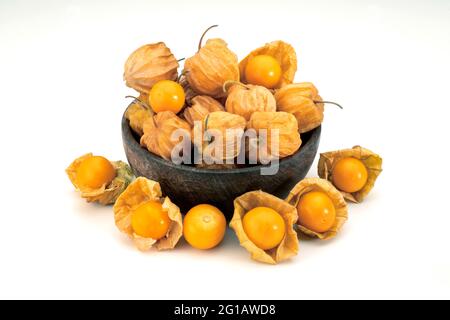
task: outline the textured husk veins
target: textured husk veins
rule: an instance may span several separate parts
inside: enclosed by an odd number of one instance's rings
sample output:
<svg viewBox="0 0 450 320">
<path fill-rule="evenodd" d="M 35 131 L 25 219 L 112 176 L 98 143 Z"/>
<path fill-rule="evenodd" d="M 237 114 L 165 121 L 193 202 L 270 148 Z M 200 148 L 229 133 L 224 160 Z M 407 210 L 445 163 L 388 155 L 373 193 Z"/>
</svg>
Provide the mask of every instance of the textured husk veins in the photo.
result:
<svg viewBox="0 0 450 320">
<path fill-rule="evenodd" d="M 203 121 L 207 115 L 213 112 L 220 111 L 224 111 L 224 108 L 220 102 L 213 98 L 208 96 L 203 95 L 199 95 L 191 99 L 192 105 L 184 110 L 184 117 L 188 123 L 192 126 L 194 126 L 195 121 Z"/>
<path fill-rule="evenodd" d="M 313 231 L 301 225 L 297 224 L 298 227 L 301 232 L 311 237 L 316 237 L 322 240 L 327 240 L 336 236 L 348 218 L 348 211 L 346 202 L 341 194 L 331 183 L 326 180 L 318 178 L 308 178 L 299 182 L 291 191 L 286 199 L 287 202 L 296 208 L 301 196 L 309 192 L 316 191 L 321 191 L 328 195 L 332 201 L 336 211 L 336 219 L 334 224 L 327 232 L 320 233 Z"/>
<path fill-rule="evenodd" d="M 139 137 L 143 135 L 143 126 L 145 121 L 153 116 L 154 112 L 150 108 L 145 106 L 139 101 L 135 101 L 129 105 L 125 113 L 125 116 L 129 121 L 130 126 L 132 129 Z M 140 94 L 139 100 L 143 102 L 147 101 L 147 95 Z"/>
<path fill-rule="evenodd" d="M 144 45 L 133 52 L 128 58 L 125 64 L 124 73 L 124 78 L 126 85 L 142 93 L 148 93 L 155 83 L 162 80 L 176 80 L 178 76 L 178 72 L 177 71 L 179 64 L 177 60 L 166 45 L 162 42 Z"/>
<path fill-rule="evenodd" d="M 66 172 L 71 182 L 80 193 L 82 198 L 84 198 L 89 202 L 97 202 L 101 204 L 106 205 L 114 203 L 119 196 L 127 187 L 134 178 L 134 176 L 129 165 L 121 161 L 115 161 L 111 162 L 116 171 L 116 176 L 112 182 L 97 189 L 85 188 L 77 184 L 77 171 L 82 161 L 93 156 L 93 153 L 88 153 L 74 160 L 66 170 Z"/>
<path fill-rule="evenodd" d="M 300 134 L 311 130 L 319 126 L 323 122 L 324 114 L 324 103 L 315 103 L 323 99 L 319 96 L 316 87 L 311 83 L 305 82 L 303 83 L 290 84 L 276 91 L 275 95 L 278 111 L 282 111 L 291 113 L 297 118 Z"/>
<path fill-rule="evenodd" d="M 298 253 L 299 248 L 297 235 L 293 227 L 298 218 L 296 208 L 290 205 L 286 202 L 270 194 L 260 191 L 253 191 L 245 194 L 239 197 L 234 200 L 234 214 L 229 226 L 235 231 L 241 245 L 250 252 L 252 259 L 269 264 L 275 264 L 279 262 L 290 258 Z M 284 219 L 286 226 L 286 233 L 284 238 L 276 248 L 269 250 L 263 250 L 256 246 L 247 236 L 243 228 L 242 219 L 247 212 L 255 208 L 261 206 L 268 207 L 273 209 L 279 213 Z"/>
<path fill-rule="evenodd" d="M 246 121 L 243 117 L 223 111 L 218 111 L 208 114 L 207 117 L 201 122 L 196 122 L 193 129 L 193 137 L 204 137 L 200 140 L 194 139 L 194 143 L 197 149 L 201 151 L 204 158 L 210 158 L 212 162 L 218 162 L 221 160 L 233 159 L 237 157 L 241 150 L 241 145 L 242 139 L 246 125 Z M 205 140 L 205 133 L 214 137 L 214 142 L 212 142 Z M 215 154 L 216 147 L 220 154 Z"/>
<path fill-rule="evenodd" d="M 192 99 L 198 95 L 191 87 L 189 84 L 189 83 L 186 78 L 185 74 L 184 74 L 180 76 L 178 83 L 183 87 L 185 94 L 185 100 L 188 105 L 189 105 L 193 104 Z"/>
<path fill-rule="evenodd" d="M 224 83 L 229 80 L 239 81 L 239 69 L 237 57 L 227 46 L 226 42 L 221 39 L 209 39 L 206 43 L 196 54 L 185 61 L 184 69 L 186 73 L 186 77 L 190 87 L 199 94 L 208 95 L 217 98 L 225 96 L 222 88 Z"/>
<path fill-rule="evenodd" d="M 375 182 L 382 170 L 382 158 L 377 154 L 360 146 L 354 146 L 353 148 L 349 149 L 340 150 L 321 153 L 318 165 L 318 173 L 321 178 L 328 180 L 332 182 L 332 172 L 335 164 L 342 158 L 352 157 L 361 160 L 366 167 L 368 172 L 368 179 L 364 187 L 360 191 L 353 193 L 341 192 L 346 200 L 353 202 L 361 202 L 367 196 L 374 186 Z"/>
<path fill-rule="evenodd" d="M 253 51 L 244 59 L 239 63 L 241 82 L 246 83 L 248 82 L 245 78 L 245 69 L 249 61 L 254 57 L 258 55 L 269 55 L 273 57 L 277 60 L 281 67 L 282 71 L 282 76 L 279 83 L 275 88 L 280 88 L 284 86 L 293 82 L 297 68 L 297 57 L 294 48 L 289 44 L 285 42 L 281 41 L 273 41 Z"/>
<path fill-rule="evenodd" d="M 256 112 L 251 115 L 250 121 L 247 124 L 247 129 L 254 129 L 258 135 L 248 139 L 247 147 L 247 151 L 249 158 L 253 158 L 250 155 L 255 153 L 253 148 L 267 150 L 264 156 L 258 151 L 258 161 L 262 160 L 267 161 L 276 158 L 283 158 L 292 155 L 300 148 L 302 141 L 299 133 L 296 119 L 292 114 L 285 112 Z M 268 136 L 262 139 L 261 132 L 264 129 Z M 277 136 L 273 130 L 278 130 L 278 136 Z M 275 137 L 275 141 L 271 140 Z M 271 148 L 275 146 L 275 150 Z M 276 150 L 277 146 L 278 143 L 278 150 Z"/>
<path fill-rule="evenodd" d="M 173 148 L 182 140 L 173 139 L 172 135 L 175 131 L 180 129 L 184 130 L 186 137 L 185 143 L 190 143 L 191 126 L 188 123 L 180 118 L 174 113 L 170 111 L 163 111 L 165 112 L 160 112 L 154 116 L 146 120 L 143 125 L 143 134 L 140 141 L 141 145 L 147 148 L 151 152 L 167 160 L 171 160 L 171 155 Z"/>
<path fill-rule="evenodd" d="M 227 112 L 237 114 L 243 117 L 248 121 L 253 113 L 257 111 L 265 111 L 272 112 L 276 111 L 276 102 L 274 97 L 270 90 L 262 86 L 234 84 L 229 89 L 225 107 Z"/>
<path fill-rule="evenodd" d="M 162 193 L 159 183 L 139 176 L 120 196 L 113 207 L 115 223 L 118 229 L 129 236 L 133 241 L 137 248 L 142 251 L 146 251 L 153 247 L 159 250 L 173 249 L 178 242 L 182 235 L 182 218 L 180 210 L 168 197 L 162 198 Z M 134 233 L 131 224 L 132 215 L 135 209 L 142 204 L 149 201 L 158 201 L 162 203 L 163 210 L 167 212 L 170 220 L 172 221 L 166 236 L 158 240 L 141 237 Z"/>
</svg>

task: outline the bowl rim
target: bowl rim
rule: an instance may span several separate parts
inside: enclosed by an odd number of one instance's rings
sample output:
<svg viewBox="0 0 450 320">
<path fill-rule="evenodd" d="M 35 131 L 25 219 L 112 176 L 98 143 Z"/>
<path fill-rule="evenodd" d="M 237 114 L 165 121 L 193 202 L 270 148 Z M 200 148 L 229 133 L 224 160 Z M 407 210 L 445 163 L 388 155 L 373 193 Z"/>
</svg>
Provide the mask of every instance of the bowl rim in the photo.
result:
<svg viewBox="0 0 450 320">
<path fill-rule="evenodd" d="M 230 169 L 207 169 L 181 164 L 176 164 L 168 160 L 162 158 L 154 154 L 141 146 L 136 139 L 129 124 L 129 120 L 125 116 L 126 110 L 122 118 L 122 135 L 124 140 L 126 139 L 132 146 L 135 150 L 145 158 L 149 158 L 161 165 L 167 166 L 175 169 L 192 173 L 196 173 L 216 175 L 250 173 L 259 171 L 268 165 L 257 165 L 249 167 Z M 302 146 L 292 155 L 281 159 L 277 165 L 286 164 L 293 162 L 300 156 L 302 155 L 304 150 L 317 139 L 320 139 L 321 131 L 321 125 L 308 132 L 311 135 L 304 145 L 302 140 Z"/>
</svg>

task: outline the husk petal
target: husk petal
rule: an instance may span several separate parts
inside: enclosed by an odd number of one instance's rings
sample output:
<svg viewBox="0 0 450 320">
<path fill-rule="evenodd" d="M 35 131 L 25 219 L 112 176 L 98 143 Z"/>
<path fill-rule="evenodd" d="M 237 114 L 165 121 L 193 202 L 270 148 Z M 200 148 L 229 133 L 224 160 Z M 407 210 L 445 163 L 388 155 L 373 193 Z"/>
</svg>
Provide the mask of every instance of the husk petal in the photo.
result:
<svg viewBox="0 0 450 320">
<path fill-rule="evenodd" d="M 128 58 L 125 64 L 124 71 L 124 79 L 127 86 L 133 88 L 139 92 L 148 94 L 153 85 L 159 81 L 164 80 L 176 80 L 178 76 L 177 69 L 179 65 L 177 60 L 167 46 L 162 42 L 144 45 L 134 51 Z"/>
<path fill-rule="evenodd" d="M 245 74 L 245 69 L 248 63 L 254 56 L 261 55 L 269 55 L 275 58 L 279 63 L 281 67 L 282 71 L 282 76 L 280 81 L 275 88 L 280 88 L 284 86 L 293 82 L 297 68 L 297 57 L 294 48 L 289 44 L 285 42 L 281 41 L 273 41 L 253 51 L 245 58 L 239 63 L 240 74 L 241 78 L 241 82 L 246 83 Z"/>
<path fill-rule="evenodd" d="M 140 138 L 144 133 L 144 124 L 147 119 L 153 117 L 154 113 L 151 109 L 144 106 L 138 101 L 135 101 L 130 104 L 125 112 L 125 118 L 127 118 L 130 123 L 131 128 Z M 145 103 L 148 98 L 146 95 L 142 94 L 139 96 L 139 100 Z"/>
<path fill-rule="evenodd" d="M 119 230 L 127 235 L 131 238 L 138 249 L 142 251 L 146 251 L 153 247 L 159 250 L 173 249 L 178 242 L 182 235 L 182 218 L 180 210 L 168 197 L 161 198 L 162 192 L 159 183 L 143 177 L 138 177 L 122 194 L 117 200 L 114 206 L 114 216 L 116 225 Z M 142 237 L 134 233 L 131 224 L 132 213 L 138 206 L 148 201 L 160 201 L 164 210 L 168 213 L 169 218 L 172 222 L 165 237 L 158 240 Z"/>
<path fill-rule="evenodd" d="M 353 148 L 349 149 L 340 150 L 321 153 L 318 165 L 318 175 L 322 178 L 332 182 L 332 171 L 336 162 L 342 158 L 351 157 L 361 160 L 367 168 L 368 174 L 368 179 L 365 186 L 360 191 L 353 193 L 341 192 L 346 200 L 353 202 L 361 202 L 367 196 L 374 186 L 375 182 L 382 170 L 382 158 L 373 152 L 360 146 L 354 146 Z"/>
<path fill-rule="evenodd" d="M 170 111 L 165 111 L 158 113 L 152 117 L 148 118 L 143 124 L 143 134 L 140 140 L 140 144 L 145 147 L 151 152 L 167 160 L 171 160 L 172 150 L 182 141 L 186 144 L 190 144 L 191 134 L 191 128 L 189 124 L 174 113 Z M 181 139 L 173 139 L 172 134 L 178 130 L 184 130 L 185 138 Z"/>
<path fill-rule="evenodd" d="M 229 80 L 239 81 L 239 69 L 237 56 L 227 47 L 227 43 L 221 39 L 217 38 L 215 39 L 209 39 L 206 43 L 196 54 L 185 61 L 184 68 L 189 85 L 197 94 L 207 95 L 218 98 L 226 96 L 222 88 L 224 83 Z"/>
<path fill-rule="evenodd" d="M 193 127 L 196 121 L 203 121 L 206 116 L 212 112 L 221 111 L 225 111 L 225 110 L 221 103 L 215 99 L 211 97 L 203 95 L 198 95 L 191 99 L 192 105 L 189 107 L 185 108 L 183 115 L 187 122 Z"/>
<path fill-rule="evenodd" d="M 261 86 L 252 85 L 234 84 L 228 89 L 228 95 L 225 106 L 227 112 L 239 115 L 243 117 L 248 121 L 254 112 L 260 111 L 275 112 L 276 110 L 276 103 L 275 98 L 270 90 Z"/>
<path fill-rule="evenodd" d="M 97 189 L 85 188 L 77 185 L 77 169 L 84 160 L 93 156 L 93 153 L 88 153 L 74 160 L 66 170 L 66 172 L 71 182 L 80 193 L 82 198 L 84 198 L 89 202 L 97 202 L 101 204 L 106 205 L 114 203 L 118 197 L 127 187 L 134 178 L 134 176 L 129 165 L 121 161 L 117 161 L 111 162 L 116 171 L 116 176 L 110 184 L 104 185 Z"/>
<path fill-rule="evenodd" d="M 247 129 L 252 129 L 256 131 L 259 137 L 254 138 L 250 138 L 247 144 L 247 156 L 253 160 L 255 154 L 258 161 L 268 161 L 278 157 L 280 159 L 294 154 L 300 147 L 302 143 L 301 137 L 298 131 L 298 124 L 295 117 L 291 114 L 286 112 L 254 112 L 247 124 Z M 261 135 L 261 130 L 265 130 L 266 136 L 264 140 Z M 260 148 L 265 151 L 264 155 L 260 152 L 255 152 Z M 278 130 L 278 136 L 277 136 L 273 130 Z"/>
<path fill-rule="evenodd" d="M 182 74 L 179 79 L 178 83 L 183 87 L 185 94 L 185 100 L 188 105 L 194 104 L 193 103 L 192 99 L 196 97 L 198 95 L 197 92 L 194 91 L 189 84 L 185 75 L 186 74 Z"/>
<path fill-rule="evenodd" d="M 235 231 L 241 245 L 250 252 L 252 259 L 269 264 L 275 264 L 298 254 L 298 241 L 296 233 L 293 228 L 294 223 L 298 220 L 296 208 L 290 205 L 286 202 L 274 196 L 262 191 L 253 191 L 242 195 L 234 200 L 234 214 L 229 226 Z M 286 224 L 286 234 L 283 240 L 276 248 L 269 250 L 263 250 L 256 246 L 247 236 L 243 228 L 242 219 L 247 212 L 254 208 L 260 206 L 264 206 L 272 208 L 282 216 Z"/>
<path fill-rule="evenodd" d="M 332 201 L 336 211 L 336 219 L 334 224 L 329 231 L 321 233 L 316 232 L 298 224 L 297 225 L 301 232 L 311 237 L 316 237 L 322 240 L 327 240 L 335 237 L 348 219 L 348 211 L 346 202 L 340 192 L 330 183 L 326 180 L 318 178 L 308 178 L 299 182 L 290 192 L 286 200 L 290 204 L 296 208 L 300 198 L 302 195 L 312 191 L 321 191 L 328 195 Z"/>
<path fill-rule="evenodd" d="M 223 111 L 217 111 L 209 113 L 201 122 L 196 122 L 192 130 L 192 137 L 204 137 L 205 133 L 213 135 L 216 139 L 211 143 L 203 139 L 193 141 L 196 148 L 202 153 L 203 157 L 212 160 L 208 163 L 221 163 L 221 160 L 227 160 L 236 158 L 241 151 L 241 144 L 246 125 L 246 120 L 242 117 L 238 115 Z M 218 154 L 215 153 L 217 149 Z"/>
<path fill-rule="evenodd" d="M 278 90 L 276 90 L 275 95 L 278 111 L 282 111 L 292 113 L 296 118 L 298 122 L 298 126 L 300 133 L 307 132 L 321 125 L 324 118 L 324 104 L 318 101 L 322 101 L 322 99 L 319 95 L 316 87 L 311 82 L 304 82 L 302 83 L 289 84 Z"/>
</svg>

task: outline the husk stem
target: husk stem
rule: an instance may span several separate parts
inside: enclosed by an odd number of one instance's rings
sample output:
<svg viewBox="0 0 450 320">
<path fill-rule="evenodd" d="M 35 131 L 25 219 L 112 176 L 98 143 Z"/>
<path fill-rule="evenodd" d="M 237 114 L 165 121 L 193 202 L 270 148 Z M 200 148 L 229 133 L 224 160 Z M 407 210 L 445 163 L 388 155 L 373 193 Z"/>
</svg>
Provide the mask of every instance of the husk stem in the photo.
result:
<svg viewBox="0 0 450 320">
<path fill-rule="evenodd" d="M 343 109 L 343 107 L 339 104 L 335 102 L 331 101 L 327 101 L 313 100 L 314 103 L 317 104 L 321 103 L 326 104 L 332 104 L 340 108 L 341 109 Z"/>
<path fill-rule="evenodd" d="M 138 106 L 139 105 L 145 109 L 151 112 L 152 114 L 151 118 L 153 123 L 156 128 L 158 127 L 153 116 L 155 114 L 156 114 L 150 106 L 138 98 L 130 95 L 125 97 L 126 98 L 132 98 L 136 101 L 134 102 L 138 102 Z"/>
<path fill-rule="evenodd" d="M 208 114 L 205 119 L 205 123 L 204 132 L 205 133 L 207 134 L 206 137 L 207 142 L 210 143 L 212 139 L 212 138 L 208 133 L 207 131 L 208 129 L 209 116 L 211 115 Z"/>
<path fill-rule="evenodd" d="M 209 27 L 203 32 L 203 33 L 199 41 L 198 48 L 198 52 L 201 49 L 203 41 L 203 39 L 206 34 L 209 30 L 213 28 L 218 27 L 218 25 L 213 25 Z"/>
<path fill-rule="evenodd" d="M 130 95 L 124 97 L 127 98 L 131 98 L 135 100 L 134 102 L 136 102 L 142 107 L 149 111 L 154 112 L 149 105 L 138 98 Z"/>
</svg>

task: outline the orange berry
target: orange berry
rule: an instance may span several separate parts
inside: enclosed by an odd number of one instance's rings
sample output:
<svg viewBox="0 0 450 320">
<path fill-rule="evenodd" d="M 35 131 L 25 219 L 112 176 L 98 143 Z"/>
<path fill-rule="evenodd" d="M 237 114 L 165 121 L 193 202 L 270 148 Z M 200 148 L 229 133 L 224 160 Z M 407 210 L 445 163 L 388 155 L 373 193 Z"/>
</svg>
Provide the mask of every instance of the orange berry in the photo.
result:
<svg viewBox="0 0 450 320">
<path fill-rule="evenodd" d="M 272 249 L 278 246 L 285 236 L 285 222 L 282 216 L 277 212 L 271 208 L 267 207 L 256 207 L 245 214 L 242 221 L 244 230 L 249 239 L 258 247 L 264 250 Z"/>
<path fill-rule="evenodd" d="M 183 231 L 186 241 L 193 247 L 199 249 L 209 249 L 218 245 L 222 240 L 225 234 L 226 228 L 226 220 L 222 212 L 217 208 L 211 205 L 205 204 L 200 204 L 189 210 L 184 219 L 183 226 Z"/>
<path fill-rule="evenodd" d="M 299 217 L 298 224 L 316 232 L 327 232 L 334 224 L 336 217 L 335 207 L 329 196 L 323 192 L 317 191 L 312 191 L 305 194 L 300 198 L 297 208 Z"/>
<path fill-rule="evenodd" d="M 249 60 L 246 66 L 245 71 L 245 77 L 248 83 L 255 85 L 259 85 L 268 88 L 274 88 L 280 81 L 282 73 L 281 67 L 278 61 L 273 57 L 269 55 L 257 55 Z"/>
<path fill-rule="evenodd" d="M 185 101 L 185 93 L 183 87 L 175 81 L 167 80 L 163 80 L 156 83 L 152 88 L 149 93 L 149 103 L 154 112 L 173 111 L 171 112 L 177 113 L 183 108 Z"/>
<path fill-rule="evenodd" d="M 166 211 L 164 211 L 160 202 L 156 201 L 149 201 L 142 204 L 135 209 L 132 214 L 131 221 L 131 225 L 134 232 L 138 235 L 142 237 L 149 238 L 156 240 L 160 239 L 166 235 L 169 229 L 171 222 Z"/>
<path fill-rule="evenodd" d="M 335 165 L 332 171 L 332 180 L 334 185 L 339 189 L 345 192 L 351 193 L 359 191 L 365 186 L 368 178 L 368 172 L 366 167 L 363 162 L 358 159 L 351 157 L 339 159 Z"/>
<path fill-rule="evenodd" d="M 77 169 L 76 176 L 76 180 L 79 187 L 84 188 L 98 189 L 104 185 L 108 185 L 116 176 L 116 171 L 114 167 L 109 160 L 101 156 L 93 156 L 83 160 Z"/>
</svg>

